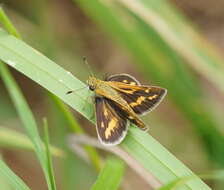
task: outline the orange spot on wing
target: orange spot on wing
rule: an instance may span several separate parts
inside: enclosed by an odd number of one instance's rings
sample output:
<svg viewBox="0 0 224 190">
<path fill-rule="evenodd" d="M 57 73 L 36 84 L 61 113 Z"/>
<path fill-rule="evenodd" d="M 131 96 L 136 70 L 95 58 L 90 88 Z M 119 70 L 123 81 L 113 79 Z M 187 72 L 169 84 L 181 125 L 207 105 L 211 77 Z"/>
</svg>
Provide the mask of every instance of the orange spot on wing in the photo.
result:
<svg viewBox="0 0 224 190">
<path fill-rule="evenodd" d="M 134 119 L 134 117 L 132 116 L 127 117 L 130 119 Z"/>
<path fill-rule="evenodd" d="M 102 120 L 101 124 L 101 128 L 104 128 L 104 124 Z"/>
<path fill-rule="evenodd" d="M 105 138 L 108 139 L 111 135 L 111 133 L 115 130 L 113 129 L 117 128 L 117 122 L 118 122 L 116 118 L 112 118 L 110 122 L 109 121 L 108 126 L 106 130 L 105 131 Z"/>
<path fill-rule="evenodd" d="M 145 102 L 146 97 L 142 96 L 141 96 L 136 100 L 138 101 L 130 103 L 130 106 L 134 107 L 141 104 L 144 100 Z"/>
<path fill-rule="evenodd" d="M 152 100 L 158 97 L 158 95 L 156 94 L 152 96 L 147 97 L 149 98 L 147 99 Z"/>
<path fill-rule="evenodd" d="M 107 117 L 108 116 L 108 112 L 106 108 L 104 108 L 104 116 Z"/>
<path fill-rule="evenodd" d="M 149 93 L 150 89 L 149 88 L 144 91 L 147 93 Z"/>
</svg>

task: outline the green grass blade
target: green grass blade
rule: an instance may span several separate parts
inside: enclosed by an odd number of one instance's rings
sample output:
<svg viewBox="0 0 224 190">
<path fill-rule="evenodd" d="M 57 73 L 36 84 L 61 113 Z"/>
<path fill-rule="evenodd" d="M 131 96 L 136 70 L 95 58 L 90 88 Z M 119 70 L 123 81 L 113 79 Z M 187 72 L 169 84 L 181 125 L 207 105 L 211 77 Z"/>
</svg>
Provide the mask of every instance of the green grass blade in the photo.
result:
<svg viewBox="0 0 224 190">
<path fill-rule="evenodd" d="M 4 178 L 0 176 L 0 182 L 2 189 L 7 190 L 12 190 L 12 189 L 4 179 Z"/>
<path fill-rule="evenodd" d="M 4 63 L 0 63 L 0 72 L 2 79 L 6 85 L 6 89 L 7 88 L 14 103 L 18 113 L 21 119 L 24 124 L 24 126 L 27 131 L 30 138 L 35 146 L 36 151 L 37 149 L 38 155 L 43 165 L 44 161 L 44 160 L 42 156 L 42 147 L 39 135 L 38 136 L 37 126 L 33 116 L 30 109 L 29 108 L 27 103 L 26 103 L 24 98 L 17 85 L 16 84 L 15 80 L 14 80 L 9 72 L 9 71 Z"/>
<path fill-rule="evenodd" d="M 4 179 L 6 179 L 14 189 L 19 190 L 30 190 L 30 188 L 15 174 L 14 173 L 5 163 L 1 158 L 0 160 L 0 168 L 1 176 L 4 176 Z"/>
<path fill-rule="evenodd" d="M 122 178 L 124 174 L 124 164 L 122 161 L 115 158 L 108 158 L 104 167 L 100 173 L 95 183 L 92 187 L 91 190 L 114 190 L 118 189 L 121 182 Z"/>
<path fill-rule="evenodd" d="M 146 133 L 139 130 L 134 127 L 130 129 L 125 141 L 122 143 L 122 147 L 133 157 L 137 160 L 149 171 L 158 179 L 159 179 L 162 184 L 166 184 L 169 181 L 174 181 L 171 179 L 179 179 L 185 176 L 194 175 L 192 171 L 185 167 L 184 164 L 179 161 L 161 145 L 154 139 Z M 197 187 L 196 189 L 209 189 L 209 187 L 204 184 L 196 177 L 198 179 L 194 181 L 189 181 L 184 185 L 183 189 L 194 189 Z"/>
<path fill-rule="evenodd" d="M 12 187 L 11 189 L 12 186 L 10 186 L 8 181 L 6 179 L 2 173 L 0 173 L 0 180 L 1 188 L 5 190 L 12 190 Z"/>
<path fill-rule="evenodd" d="M 35 151 L 33 143 L 32 143 L 28 137 L 23 134 L 18 132 L 14 130 L 3 127 L 0 127 L 0 147 L 3 147 L 9 149 L 13 148 L 14 149 L 18 149 L 31 151 Z M 50 146 L 50 150 L 53 156 L 60 157 L 60 158 L 65 156 L 65 153 L 60 149 L 53 146 Z"/>
<path fill-rule="evenodd" d="M 183 185 L 188 181 L 194 180 L 196 176 L 197 175 L 194 175 L 190 176 L 186 176 L 182 178 L 176 180 L 163 186 L 156 190 L 177 190 L 178 188 L 179 187 Z M 224 172 L 223 170 L 220 170 L 216 171 L 210 172 L 206 174 L 199 174 L 200 178 L 205 179 L 213 179 L 223 181 L 224 177 Z"/>
<path fill-rule="evenodd" d="M 7 16 L 1 6 L 0 7 L 0 21 L 4 26 L 7 30 L 8 32 L 9 30 L 11 34 L 16 37 L 20 39 L 21 39 L 21 37 L 19 33 L 18 33 L 16 29 Z"/>
<path fill-rule="evenodd" d="M 47 160 L 47 164 L 48 168 L 47 166 L 49 177 L 51 182 L 52 188 L 52 190 L 56 190 L 56 185 L 54 175 L 53 166 L 51 156 L 49 145 L 49 139 L 48 128 L 48 124 L 46 119 L 43 120 L 44 124 L 44 139 L 45 149 Z"/>
<path fill-rule="evenodd" d="M 72 113 L 70 112 L 68 107 L 62 102 L 61 101 L 61 100 L 54 95 L 52 94 L 50 94 L 50 95 L 52 99 L 63 115 L 66 119 L 69 124 L 71 130 L 75 133 L 79 134 L 83 134 L 84 132 L 83 127 L 82 129 L 78 122 L 74 117 Z"/>
<path fill-rule="evenodd" d="M 47 58 L 23 42 L 8 34 L 0 30 L 0 59 L 39 84 L 60 98 L 69 105 L 84 116 L 89 119 L 92 117 L 93 111 L 93 106 L 89 103 L 85 103 L 85 99 L 91 94 L 87 89 L 68 96 L 66 92 L 72 89 L 77 89 L 85 85 L 85 84 L 80 81 L 69 73 Z M 165 184 L 174 180 L 183 173 L 191 175 L 193 173 L 182 164 L 163 147 L 148 134 L 141 132 L 137 129 L 131 127 L 130 133 L 122 145 L 129 153 L 141 163 L 144 167 L 161 181 Z M 182 189 L 207 190 L 211 189 L 198 178 L 194 182 L 184 186 Z M 176 167 L 181 166 L 182 173 Z M 149 168 L 154 165 L 157 167 Z M 139 140 L 136 141 L 136 135 Z M 85 109 L 82 108 L 85 104 Z M 163 173 L 165 170 L 165 176 Z"/>
<path fill-rule="evenodd" d="M 43 169 L 47 182 L 49 189 L 51 189 L 51 185 L 49 175 L 47 171 L 47 159 L 43 149 L 43 145 L 38 132 L 36 122 L 28 105 L 25 100 L 16 83 L 5 64 L 1 63 L 0 64 L 0 73 L 3 80 L 9 93 L 18 113 L 18 114 L 21 119 L 23 123 L 24 128 L 25 128 L 30 139 L 34 145 L 35 150 L 38 158 Z"/>
<path fill-rule="evenodd" d="M 73 115 L 67 106 L 60 100 L 55 96 L 51 94 L 51 97 L 52 99 L 55 103 L 58 108 L 59 109 L 66 120 L 68 122 L 69 126 L 74 133 L 84 134 L 84 131 L 79 124 L 75 119 Z M 100 157 L 97 151 L 92 147 L 88 146 L 84 146 L 84 148 L 86 151 L 93 165 L 97 171 L 99 171 L 101 167 L 100 166 L 100 161 L 101 163 Z"/>
<path fill-rule="evenodd" d="M 85 86 L 85 84 L 73 76 L 72 77 L 71 73 L 65 70 L 43 55 L 39 52 L 30 47 L 23 42 L 10 35 L 4 31 L 0 29 L 0 51 L 1 55 L 0 59 L 12 67 L 19 71 L 25 75 L 30 77 L 33 81 L 47 89 L 65 102 L 72 106 L 77 111 L 83 114 L 86 118 L 90 119 L 93 114 L 93 105 L 85 101 L 87 96 L 91 95 L 87 88 L 67 96 L 66 93 L 71 90 L 78 89 Z M 53 69 L 54 72 L 52 72 L 52 67 Z M 85 108 L 85 111 L 82 110 Z"/>
<path fill-rule="evenodd" d="M 42 142 L 37 129 L 37 125 L 33 115 L 26 101 L 21 92 L 14 79 L 10 73 L 6 65 L 5 65 L 0 62 L 0 70 L 1 76 L 4 82 L 18 113 L 23 123 L 23 125 L 26 130 L 31 141 L 33 142 L 37 157 L 38 157 L 46 179 L 48 187 L 50 190 L 54 190 L 54 184 L 52 184 L 50 173 L 48 173 L 48 167 L 47 156 L 44 151 Z M 8 31 L 8 32 L 18 38 L 21 38 L 10 20 L 5 13 L 3 9 L 0 9 L 0 16 L 1 20 L 0 20 Z"/>
</svg>

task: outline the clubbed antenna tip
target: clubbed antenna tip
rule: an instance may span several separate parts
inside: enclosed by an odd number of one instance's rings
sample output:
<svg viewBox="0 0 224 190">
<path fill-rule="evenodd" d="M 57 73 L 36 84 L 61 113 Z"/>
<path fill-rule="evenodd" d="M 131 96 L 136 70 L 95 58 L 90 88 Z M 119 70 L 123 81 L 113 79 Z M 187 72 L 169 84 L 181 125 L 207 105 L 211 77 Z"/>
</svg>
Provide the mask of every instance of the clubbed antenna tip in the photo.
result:
<svg viewBox="0 0 224 190">
<path fill-rule="evenodd" d="M 94 75 L 89 64 L 88 63 L 86 56 L 84 56 L 82 57 L 84 62 L 87 66 L 91 75 L 91 76 L 95 76 Z"/>
<path fill-rule="evenodd" d="M 74 92 L 73 91 L 70 91 L 66 92 L 66 94 L 70 94 Z"/>
</svg>

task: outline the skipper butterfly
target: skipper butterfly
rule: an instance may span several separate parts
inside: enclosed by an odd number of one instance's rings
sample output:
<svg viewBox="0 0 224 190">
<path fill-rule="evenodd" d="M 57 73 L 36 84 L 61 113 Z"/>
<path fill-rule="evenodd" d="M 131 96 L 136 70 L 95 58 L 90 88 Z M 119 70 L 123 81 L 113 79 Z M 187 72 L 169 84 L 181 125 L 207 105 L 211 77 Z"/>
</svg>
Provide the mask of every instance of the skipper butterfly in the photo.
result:
<svg viewBox="0 0 224 190">
<path fill-rule="evenodd" d="M 92 76 L 86 81 L 88 85 L 90 90 L 95 92 L 95 102 L 96 122 L 96 126 L 98 137 L 101 143 L 105 145 L 116 145 L 120 143 L 125 137 L 130 123 L 134 124 L 142 130 L 146 130 L 147 127 L 138 116 L 145 114 L 155 108 L 162 100 L 166 94 L 167 90 L 163 88 L 155 86 L 148 86 L 142 85 L 133 77 L 127 74 L 117 74 L 106 78 L 105 80 L 100 80 Z"/>
</svg>

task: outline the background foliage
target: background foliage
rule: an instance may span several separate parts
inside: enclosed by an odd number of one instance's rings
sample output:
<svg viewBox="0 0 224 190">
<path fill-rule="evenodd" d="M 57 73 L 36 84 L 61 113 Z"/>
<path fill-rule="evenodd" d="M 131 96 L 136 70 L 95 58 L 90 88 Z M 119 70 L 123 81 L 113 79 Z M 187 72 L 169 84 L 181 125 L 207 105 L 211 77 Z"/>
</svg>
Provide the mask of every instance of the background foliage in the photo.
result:
<svg viewBox="0 0 224 190">
<path fill-rule="evenodd" d="M 3 0 L 3 7 L 10 20 L 1 12 L 0 20 L 1 24 L 0 39 L 0 59 L 15 69 L 9 68 L 15 80 L 10 78 L 10 74 L 4 63 L 0 63 L 2 80 L 0 98 L 0 143 L 2 157 L 11 169 L 32 189 L 56 189 L 53 175 L 56 179 L 57 189 L 105 189 L 106 180 L 109 189 L 117 189 L 121 181 L 121 189 L 147 189 L 154 184 L 154 188 L 159 184 L 148 177 L 141 177 L 140 173 L 152 173 L 164 185 L 163 189 L 171 189 L 178 179 L 185 183 L 177 189 L 210 189 L 178 161 L 157 142 L 158 141 L 195 173 L 201 174 L 217 169 L 221 169 L 224 165 L 223 111 L 224 71 L 223 60 L 221 56 L 222 46 L 220 34 L 223 27 L 221 23 L 224 15 L 220 9 L 222 2 L 217 1 L 213 7 L 214 12 L 210 11 L 209 1 L 205 1 L 194 4 L 192 0 L 179 2 L 164 0 L 156 1 L 138 0 L 88 1 L 84 0 L 70 1 L 19 1 Z M 91 146 L 85 145 L 86 158 L 81 150 L 74 154 L 68 145 L 68 136 L 71 132 L 96 136 L 95 127 L 77 112 L 71 113 L 68 107 L 53 95 L 48 93 L 44 88 L 53 93 L 87 118 L 91 118 L 92 110 L 91 104 L 87 103 L 85 110 L 82 109 L 86 99 L 76 95 L 69 97 L 64 93 L 70 89 L 77 89 L 84 85 L 81 81 L 85 81 L 90 73 L 82 61 L 83 54 L 87 57 L 91 67 L 98 77 L 102 77 L 106 74 L 123 73 L 132 74 L 144 84 L 150 84 L 162 86 L 168 89 L 168 95 L 165 100 L 156 110 L 144 117 L 144 121 L 150 125 L 149 132 L 157 141 L 146 134 L 142 134 L 134 128 L 130 130 L 130 134 L 122 145 L 122 149 L 108 150 L 116 153 L 122 150 L 121 154 L 127 159 L 124 163 L 116 158 L 105 157 L 111 153 L 98 151 Z M 48 119 L 49 137 L 52 145 L 46 153 L 44 149 L 49 146 L 48 138 L 43 129 L 43 116 Z M 223 184 L 215 180 L 206 180 L 206 183 L 214 189 L 223 189 Z M 11 179 L 15 177 L 3 161 L 0 165 L 5 175 Z M 21 38 L 36 51 L 10 36 L 2 29 L 6 30 L 17 38 Z M 14 181 L 22 189 L 29 189 L 17 176 Z M 34 154 L 28 150 L 35 150 L 39 159 L 44 172 L 43 174 Z M 5 185 L 5 190 L 9 189 L 7 178 L 0 176 Z M 133 159 L 142 165 L 130 169 Z M 113 168 L 117 171 L 117 175 L 111 177 L 111 181 L 107 181 L 108 174 L 114 173 Z M 86 97 L 90 95 L 87 89 L 78 93 Z M 222 174 L 217 175 L 212 173 L 209 178 L 222 178 Z M 54 155 L 53 172 L 49 151 Z M 41 147 L 41 137 L 45 136 L 45 148 Z M 53 60 L 53 62 L 37 53 L 36 50 Z M 24 134 L 28 134 L 33 144 L 28 140 Z M 20 94 L 17 84 L 26 98 Z M 185 176 L 191 176 L 191 180 L 185 180 Z M 130 158 L 125 154 L 126 150 L 129 154 Z M 123 167 L 130 162 L 128 167 Z M 56 63 L 65 69 L 58 67 Z M 25 77 L 21 72 L 30 78 Z"/>
</svg>

